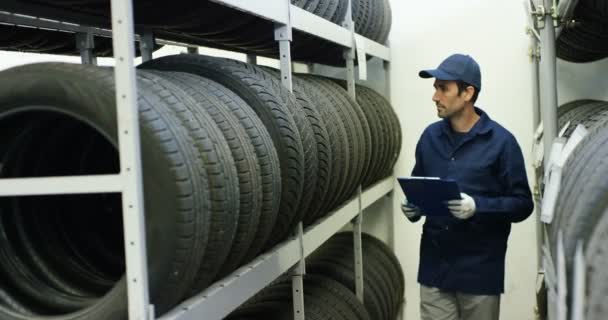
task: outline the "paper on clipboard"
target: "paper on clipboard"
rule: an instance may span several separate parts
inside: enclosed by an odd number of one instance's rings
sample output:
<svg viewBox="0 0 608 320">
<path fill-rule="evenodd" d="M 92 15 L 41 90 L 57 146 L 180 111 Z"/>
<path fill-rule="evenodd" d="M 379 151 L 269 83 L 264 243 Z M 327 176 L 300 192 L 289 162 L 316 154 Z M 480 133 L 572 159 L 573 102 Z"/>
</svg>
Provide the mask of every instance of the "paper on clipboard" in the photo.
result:
<svg viewBox="0 0 608 320">
<path fill-rule="evenodd" d="M 460 199 L 460 191 L 458 185 L 455 180 L 447 179 L 443 179 L 432 177 L 404 177 L 398 179 L 401 187 L 409 202 L 418 207 L 422 214 L 429 216 L 446 216 L 451 214 L 445 203 L 448 200 Z"/>
</svg>

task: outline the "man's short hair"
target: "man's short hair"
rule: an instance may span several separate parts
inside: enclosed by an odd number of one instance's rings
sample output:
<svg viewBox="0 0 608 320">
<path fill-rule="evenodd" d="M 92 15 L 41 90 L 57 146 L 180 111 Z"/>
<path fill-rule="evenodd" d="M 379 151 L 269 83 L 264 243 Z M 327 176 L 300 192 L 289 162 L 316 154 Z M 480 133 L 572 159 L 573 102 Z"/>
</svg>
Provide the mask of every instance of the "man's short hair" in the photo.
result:
<svg viewBox="0 0 608 320">
<path fill-rule="evenodd" d="M 460 95 L 464 90 L 465 92 L 466 88 L 470 86 L 474 88 L 474 93 L 471 99 L 471 103 L 475 103 L 477 99 L 479 94 L 479 90 L 474 86 L 468 83 L 461 80 L 456 80 L 456 82 L 458 89 L 458 95 Z"/>
</svg>

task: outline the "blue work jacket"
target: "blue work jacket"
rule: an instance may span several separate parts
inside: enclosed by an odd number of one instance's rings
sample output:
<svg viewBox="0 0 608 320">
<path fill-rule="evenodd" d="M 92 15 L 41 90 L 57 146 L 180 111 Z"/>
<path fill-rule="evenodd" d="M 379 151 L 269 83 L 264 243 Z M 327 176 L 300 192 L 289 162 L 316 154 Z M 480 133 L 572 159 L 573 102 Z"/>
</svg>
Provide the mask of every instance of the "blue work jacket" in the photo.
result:
<svg viewBox="0 0 608 320">
<path fill-rule="evenodd" d="M 455 146 L 452 142 L 454 137 L 449 120 L 442 120 L 432 124 L 425 129 L 417 145 L 415 154 L 416 162 L 412 176 L 429 176 L 453 179 L 457 181 L 461 191 L 471 196 L 476 202 L 476 212 L 470 219 L 461 220 L 451 216 L 427 216 L 424 224 L 420 248 L 420 261 L 418 279 L 420 284 L 445 290 L 481 295 L 497 295 L 504 292 L 505 258 L 511 223 L 522 221 L 533 212 L 533 203 L 526 174 L 524 161 L 520 147 L 512 134 L 493 120 L 479 108 L 474 108 L 480 118 L 474 126 Z"/>
</svg>

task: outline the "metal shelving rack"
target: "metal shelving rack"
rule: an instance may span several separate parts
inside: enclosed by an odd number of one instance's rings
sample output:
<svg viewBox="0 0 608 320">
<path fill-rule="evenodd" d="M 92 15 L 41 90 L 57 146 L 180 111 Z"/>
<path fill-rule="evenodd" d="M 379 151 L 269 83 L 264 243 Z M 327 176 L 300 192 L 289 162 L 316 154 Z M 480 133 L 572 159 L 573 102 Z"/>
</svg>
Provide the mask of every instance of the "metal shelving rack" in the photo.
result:
<svg viewBox="0 0 608 320">
<path fill-rule="evenodd" d="M 531 48 L 529 53 L 534 62 L 533 79 L 534 126 L 538 127 L 542 123 L 542 132 L 537 131 L 537 135 L 542 134 L 543 151 L 539 150 L 537 162 L 544 164 L 544 175 L 548 177 L 555 166 L 555 156 L 561 157 L 561 148 L 564 144 L 563 140 L 558 139 L 558 126 L 557 73 L 556 40 L 563 28 L 569 21 L 579 0 L 541 0 L 525 0 L 526 7 L 531 18 L 528 32 L 531 36 Z M 563 239 L 563 234 L 560 230 L 555 250 L 557 257 L 552 256 L 545 223 L 551 223 L 539 221 L 538 233 L 540 274 L 546 286 L 547 294 L 547 315 L 549 320 L 580 320 L 584 319 L 586 272 L 585 257 L 582 243 L 578 243 L 574 258 L 572 283 L 567 280 Z M 541 182 L 537 181 L 535 195 L 539 203 L 549 200 L 549 196 L 541 197 L 540 186 Z M 571 310 L 568 310 L 567 295 L 572 297 Z M 548 186 L 550 180 L 546 180 Z"/>
<path fill-rule="evenodd" d="M 83 63 L 94 64 L 92 35 L 113 37 L 115 65 L 117 116 L 119 136 L 120 173 L 111 175 L 0 179 L 0 196 L 49 195 L 95 193 L 122 193 L 125 252 L 129 307 L 129 320 L 146 320 L 155 319 L 154 308 L 149 302 L 144 209 L 137 106 L 137 91 L 134 63 L 134 40 L 139 40 L 144 62 L 152 58 L 153 36 L 148 33 L 136 35 L 134 30 L 132 1 L 111 0 L 112 14 L 111 20 L 112 31 L 37 17 L 20 15 L 17 9 L 21 6 L 13 0 L 7 0 L 0 4 L 0 23 L 71 32 L 76 33 Z M 295 236 L 275 247 L 194 297 L 182 303 L 159 319 L 221 319 L 286 271 L 292 270 L 294 293 L 294 319 L 304 319 L 303 288 L 302 277 L 305 273 L 305 257 L 311 253 L 352 220 L 354 226 L 356 289 L 357 296 L 362 300 L 363 294 L 361 239 L 361 226 L 363 210 L 382 197 L 391 193 L 395 180 L 389 177 L 364 191 L 359 187 L 358 195 L 321 221 L 303 231 L 301 222 Z M 351 96 L 355 97 L 355 76 L 354 60 L 356 51 L 359 58 L 359 69 L 362 80 L 366 77 L 366 54 L 383 60 L 386 69 L 390 60 L 390 49 L 355 33 L 350 4 L 344 26 L 338 26 L 322 18 L 290 4 L 289 0 L 248 1 L 244 0 L 212 0 L 219 3 L 275 22 L 275 38 L 280 48 L 281 82 L 292 91 L 290 46 L 293 28 L 316 36 L 344 47 L 348 90 Z M 196 48 L 169 40 L 155 40 L 163 44 L 174 44 L 186 46 L 191 53 L 197 52 Z"/>
</svg>

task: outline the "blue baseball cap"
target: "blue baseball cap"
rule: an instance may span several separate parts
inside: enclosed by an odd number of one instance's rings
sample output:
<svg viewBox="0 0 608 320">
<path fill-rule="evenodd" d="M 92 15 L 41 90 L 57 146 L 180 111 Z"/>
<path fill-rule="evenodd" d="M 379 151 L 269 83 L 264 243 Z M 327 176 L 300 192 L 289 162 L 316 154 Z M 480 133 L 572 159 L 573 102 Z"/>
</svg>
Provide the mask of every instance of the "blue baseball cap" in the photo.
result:
<svg viewBox="0 0 608 320">
<path fill-rule="evenodd" d="M 447 58 L 439 65 L 437 69 L 423 70 L 419 72 L 419 76 L 423 78 L 435 78 L 441 80 L 461 80 L 475 87 L 479 92 L 481 89 L 481 75 L 479 66 L 475 60 L 468 55 L 458 54 L 453 54 Z"/>
</svg>

